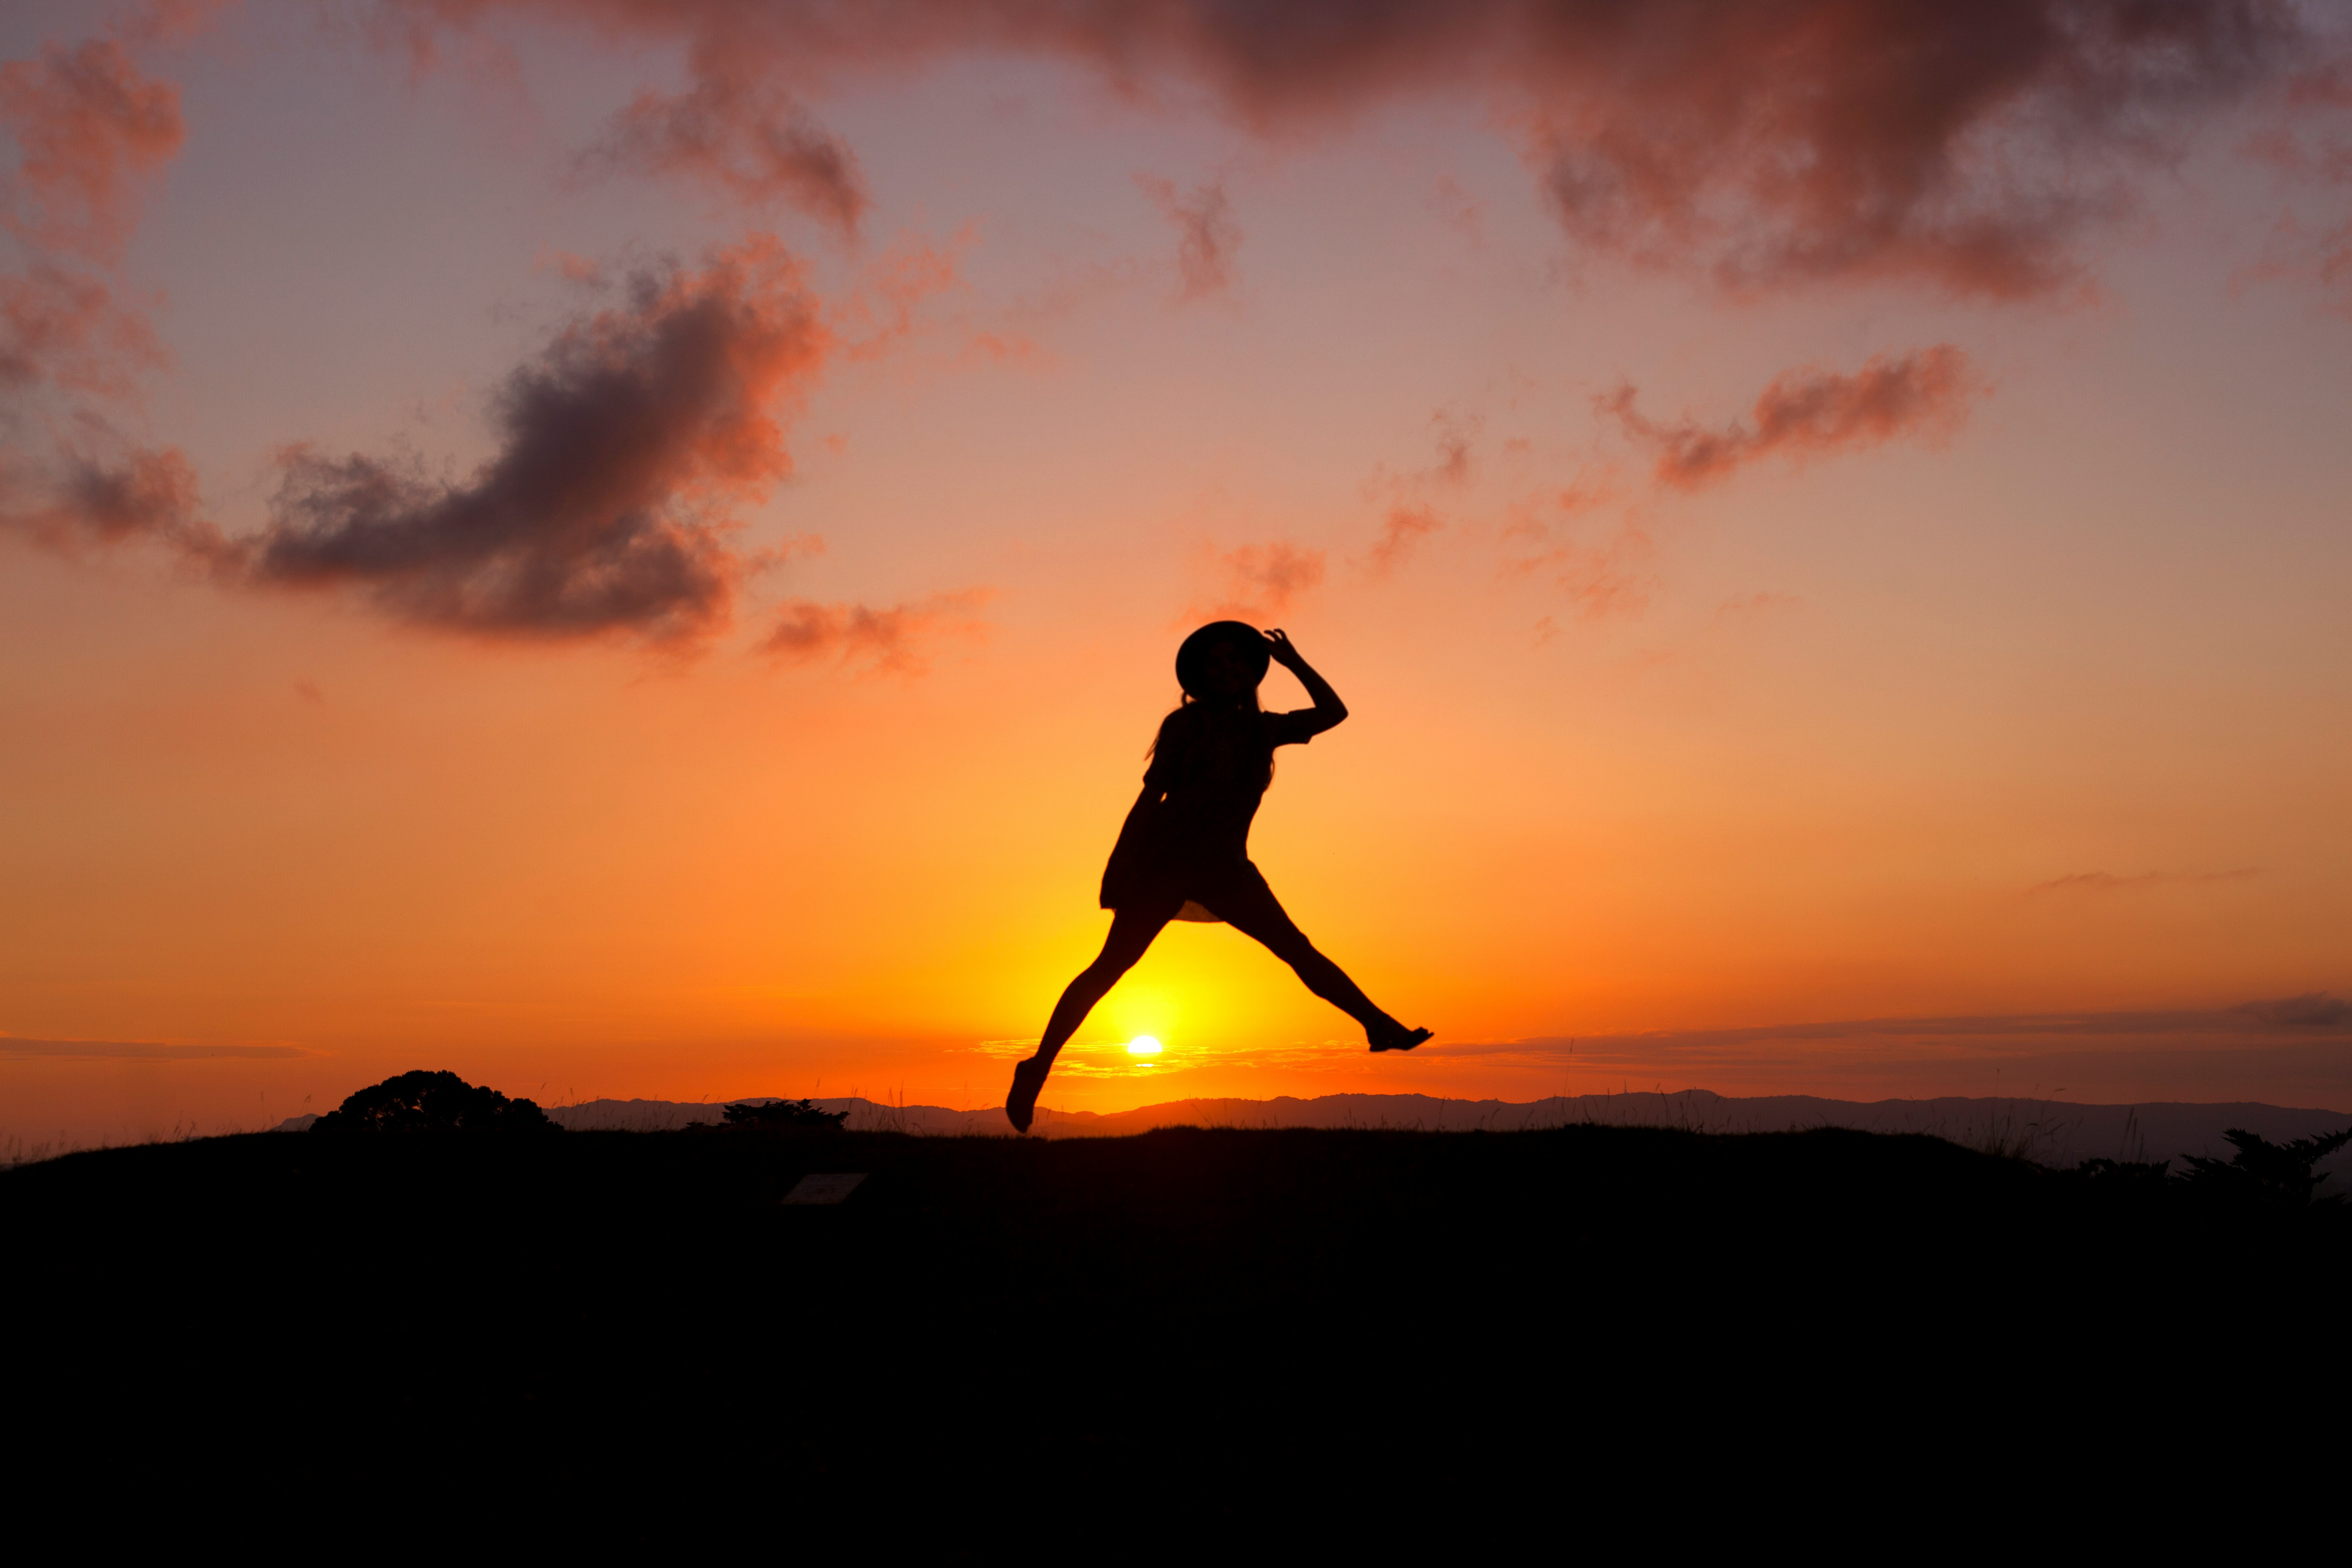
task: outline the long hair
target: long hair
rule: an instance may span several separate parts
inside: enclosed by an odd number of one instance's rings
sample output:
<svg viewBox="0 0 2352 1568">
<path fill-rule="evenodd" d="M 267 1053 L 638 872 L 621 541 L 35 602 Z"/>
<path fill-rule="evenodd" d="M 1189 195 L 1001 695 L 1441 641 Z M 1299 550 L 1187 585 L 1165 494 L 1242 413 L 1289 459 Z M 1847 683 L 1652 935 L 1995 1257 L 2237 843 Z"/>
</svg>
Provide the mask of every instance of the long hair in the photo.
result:
<svg viewBox="0 0 2352 1568">
<path fill-rule="evenodd" d="M 1223 704 L 1205 704 L 1188 691 L 1181 693 L 1179 706 L 1165 716 L 1146 752 L 1147 759 L 1157 757 L 1164 742 L 1178 724 L 1199 724 Z M 1248 731 L 1254 748 L 1261 752 L 1262 770 L 1256 781 L 1261 791 L 1270 784 L 1274 773 L 1273 748 L 1264 745 L 1262 727 L 1253 722 Z M 1231 703 L 1231 708 L 1255 718 L 1263 711 L 1255 684 Z"/>
</svg>

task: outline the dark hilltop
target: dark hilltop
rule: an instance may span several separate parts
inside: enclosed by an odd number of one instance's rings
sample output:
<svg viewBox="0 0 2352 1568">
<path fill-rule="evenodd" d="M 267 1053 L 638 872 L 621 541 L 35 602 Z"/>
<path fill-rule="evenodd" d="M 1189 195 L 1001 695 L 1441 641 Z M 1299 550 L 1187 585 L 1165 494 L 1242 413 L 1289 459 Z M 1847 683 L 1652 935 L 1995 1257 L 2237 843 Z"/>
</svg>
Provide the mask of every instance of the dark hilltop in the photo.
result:
<svg viewBox="0 0 2352 1568">
<path fill-rule="evenodd" d="M 1731 1505 L 1827 1472 L 1880 1502 L 1947 1509 L 1981 1489 L 2058 1485 L 2068 1431 L 2109 1446 L 2242 1427 L 2337 1384 L 2352 1208 L 2295 1181 L 2313 1155 L 2257 1137 L 2179 1172 L 2107 1156 L 2068 1169 L 1912 1131 L 1718 1132 L 1581 1122 L 1498 1133 L 1268 1127 L 1163 1129 L 1136 1136 L 1016 1140 L 863 1131 L 823 1102 L 772 1102 L 782 1110 L 672 1131 L 500 1131 L 267 1133 L 76 1154 L 0 1175 L 0 1217 L 18 1268 L 14 1343 L 36 1347 L 15 1413 L 28 1496 L 103 1472 L 132 1518 L 198 1533 L 259 1518 L 413 1550 L 441 1541 L 648 1551 L 832 1542 L 978 1556 L 1081 1540 L 1296 1548 L 1510 1520 L 1506 1535 L 1684 1487 Z M 2324 1461 L 2293 1445 L 2264 1450 L 2282 1479 Z M 1010 1499 L 1051 1526 L 1004 1526 Z"/>
</svg>

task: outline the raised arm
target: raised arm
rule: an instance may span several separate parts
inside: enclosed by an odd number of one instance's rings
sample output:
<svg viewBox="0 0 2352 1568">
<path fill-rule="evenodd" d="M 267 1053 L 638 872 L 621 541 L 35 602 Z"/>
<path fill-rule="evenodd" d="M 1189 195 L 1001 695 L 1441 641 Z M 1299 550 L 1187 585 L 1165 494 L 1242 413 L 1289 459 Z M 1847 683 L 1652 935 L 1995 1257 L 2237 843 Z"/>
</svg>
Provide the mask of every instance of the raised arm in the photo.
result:
<svg viewBox="0 0 2352 1568">
<path fill-rule="evenodd" d="M 1265 633 L 1272 658 L 1293 672 L 1314 702 L 1313 733 L 1330 730 L 1347 718 L 1348 710 L 1329 684 L 1307 662 L 1284 632 L 1277 628 Z"/>
</svg>

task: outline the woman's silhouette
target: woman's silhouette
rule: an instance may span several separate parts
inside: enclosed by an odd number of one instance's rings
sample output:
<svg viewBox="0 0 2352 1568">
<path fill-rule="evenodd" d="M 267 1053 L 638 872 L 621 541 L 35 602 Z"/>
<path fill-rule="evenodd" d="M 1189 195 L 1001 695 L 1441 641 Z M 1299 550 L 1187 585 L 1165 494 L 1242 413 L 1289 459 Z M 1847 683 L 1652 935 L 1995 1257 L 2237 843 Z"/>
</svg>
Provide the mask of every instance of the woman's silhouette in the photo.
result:
<svg viewBox="0 0 2352 1568">
<path fill-rule="evenodd" d="M 1028 1131 L 1039 1092 L 1058 1052 L 1095 1005 L 1138 960 L 1170 920 L 1223 921 L 1257 940 L 1294 967 L 1309 988 L 1363 1024 L 1372 1050 L 1411 1049 L 1431 1037 L 1427 1029 L 1409 1029 L 1381 1009 L 1293 924 L 1246 853 L 1247 830 L 1272 776 L 1275 748 L 1307 742 L 1347 718 L 1346 707 L 1279 629 L 1263 634 L 1243 623 L 1224 620 L 1202 627 L 1185 640 L 1175 660 L 1184 700 L 1160 725 L 1141 793 L 1129 815 L 1103 877 L 1100 903 L 1116 914 L 1100 954 L 1065 989 L 1034 1056 L 1017 1065 L 1005 1111 L 1017 1131 Z M 1314 700 L 1314 708 L 1279 714 L 1261 711 L 1256 693 L 1272 660 L 1294 672 Z"/>
</svg>

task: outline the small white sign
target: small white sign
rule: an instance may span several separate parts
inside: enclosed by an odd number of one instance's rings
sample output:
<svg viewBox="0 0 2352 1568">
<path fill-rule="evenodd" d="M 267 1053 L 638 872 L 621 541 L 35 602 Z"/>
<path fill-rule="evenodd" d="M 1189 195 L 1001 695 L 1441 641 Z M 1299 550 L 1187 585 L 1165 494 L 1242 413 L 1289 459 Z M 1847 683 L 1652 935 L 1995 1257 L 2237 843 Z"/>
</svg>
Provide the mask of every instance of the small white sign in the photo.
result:
<svg viewBox="0 0 2352 1568">
<path fill-rule="evenodd" d="M 835 1205 L 844 1201 L 866 1178 L 866 1173 L 813 1173 L 803 1176 L 781 1201 L 784 1205 Z"/>
</svg>

